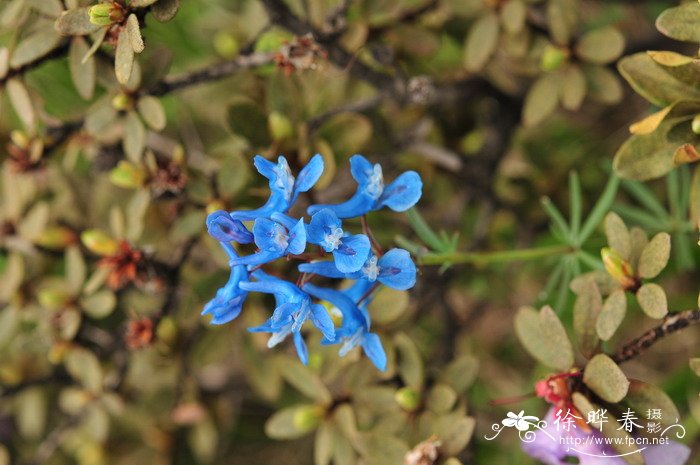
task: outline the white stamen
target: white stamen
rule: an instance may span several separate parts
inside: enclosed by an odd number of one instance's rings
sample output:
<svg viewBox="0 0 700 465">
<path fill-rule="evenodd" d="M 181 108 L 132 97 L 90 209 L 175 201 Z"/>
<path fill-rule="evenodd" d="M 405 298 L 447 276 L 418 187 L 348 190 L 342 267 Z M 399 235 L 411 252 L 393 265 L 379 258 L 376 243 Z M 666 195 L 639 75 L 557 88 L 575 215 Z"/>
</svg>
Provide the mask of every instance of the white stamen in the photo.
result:
<svg viewBox="0 0 700 465">
<path fill-rule="evenodd" d="M 283 189 L 286 200 L 291 200 L 295 179 L 287 162 L 285 159 L 281 159 L 273 170 L 277 176 L 276 183 L 276 187 Z"/>
<path fill-rule="evenodd" d="M 376 256 L 372 256 L 366 263 L 362 270 L 366 277 L 370 281 L 376 281 L 380 270 L 377 264 L 378 260 Z"/>
<path fill-rule="evenodd" d="M 327 245 L 331 250 L 335 250 L 339 247 L 340 241 L 343 236 L 344 231 L 341 227 L 337 227 L 332 229 L 330 233 L 325 235 L 325 241 Z"/>
<path fill-rule="evenodd" d="M 376 199 L 380 197 L 384 189 L 384 183 L 382 170 L 380 164 L 374 164 L 372 175 L 370 177 L 370 182 L 366 189 L 366 191 L 371 197 Z"/>
<path fill-rule="evenodd" d="M 339 351 L 339 354 L 341 357 L 346 355 L 349 351 L 353 349 L 362 343 L 363 337 L 363 333 L 362 328 L 359 328 L 352 336 L 344 338 L 343 343 Z"/>
</svg>

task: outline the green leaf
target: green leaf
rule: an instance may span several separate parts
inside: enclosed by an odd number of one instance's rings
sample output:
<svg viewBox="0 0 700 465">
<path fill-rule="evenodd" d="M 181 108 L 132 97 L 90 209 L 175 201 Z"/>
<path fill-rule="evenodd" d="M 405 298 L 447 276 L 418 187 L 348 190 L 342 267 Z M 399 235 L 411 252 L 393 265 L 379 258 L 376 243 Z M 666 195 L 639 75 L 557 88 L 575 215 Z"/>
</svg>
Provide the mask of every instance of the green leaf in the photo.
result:
<svg viewBox="0 0 700 465">
<path fill-rule="evenodd" d="M 151 11 L 153 18 L 160 22 L 167 22 L 174 18 L 177 13 L 180 4 L 180 0 L 160 0 L 152 6 Z"/>
<path fill-rule="evenodd" d="M 616 403 L 622 400 L 628 392 L 629 382 L 623 372 L 613 360 L 608 356 L 604 354 L 598 354 L 589 361 L 584 370 L 583 381 L 590 389 L 604 400 L 609 402 Z"/>
<path fill-rule="evenodd" d="M 11 55 L 10 64 L 11 68 L 19 68 L 40 58 L 46 55 L 59 45 L 61 38 L 55 30 L 48 28 L 43 28 L 28 36 L 18 43 Z"/>
<path fill-rule="evenodd" d="M 13 252 L 9 256 L 4 272 L 0 281 L 0 302 L 8 302 L 20 286 L 21 285 L 25 275 L 25 267 L 21 254 Z"/>
<path fill-rule="evenodd" d="M 643 51 L 623 58 L 618 62 L 618 69 L 620 73 L 628 82 L 637 93 L 658 107 L 665 107 L 679 100 L 700 100 L 700 88 L 681 81 L 669 73 L 667 69 L 658 64 Z"/>
<path fill-rule="evenodd" d="M 696 168 L 693 173 L 690 189 L 689 210 L 689 219 L 692 224 L 699 224 L 700 220 L 700 169 Z"/>
<path fill-rule="evenodd" d="M 402 316 L 408 307 L 409 303 L 409 295 L 407 291 L 401 291 L 390 288 L 384 285 L 375 295 L 374 299 L 369 303 L 368 308 L 372 317 L 373 322 L 384 325 L 392 323 Z"/>
<path fill-rule="evenodd" d="M 631 248 L 631 241 L 629 231 L 621 217 L 612 211 L 605 216 L 605 232 L 609 246 L 617 251 L 625 260 L 629 259 Z"/>
<path fill-rule="evenodd" d="M 240 101 L 230 106 L 228 110 L 228 120 L 229 126 L 234 133 L 248 140 L 252 146 L 259 147 L 268 145 L 271 139 L 268 131 L 267 116 L 257 104 L 247 101 Z"/>
<path fill-rule="evenodd" d="M 525 98 L 522 117 L 524 126 L 533 126 L 540 123 L 556 109 L 561 81 L 557 73 L 546 73 L 536 81 L 530 88 Z"/>
<path fill-rule="evenodd" d="M 596 323 L 596 331 L 601 340 L 607 341 L 613 336 L 624 319 L 626 311 L 627 300 L 625 293 L 622 289 L 617 289 L 607 297 L 599 314 Z"/>
<path fill-rule="evenodd" d="M 466 39 L 464 50 L 464 64 L 468 71 L 478 71 L 482 69 L 489 59 L 495 50 L 498 42 L 499 30 L 499 23 L 498 16 L 494 13 L 489 13 L 476 20 L 470 29 Z"/>
<path fill-rule="evenodd" d="M 386 465 L 403 463 L 404 457 L 408 451 L 408 445 L 400 439 L 394 436 L 386 434 L 380 434 L 372 432 L 366 432 L 361 434 L 357 443 L 357 447 L 364 459 L 362 462 L 368 465 Z"/>
<path fill-rule="evenodd" d="M 17 428 L 22 437 L 28 439 L 35 439 L 41 436 L 45 429 L 47 416 L 47 397 L 41 388 L 34 387 L 23 390 L 15 397 L 14 401 L 15 419 Z"/>
<path fill-rule="evenodd" d="M 130 80 L 134 66 L 134 50 L 131 44 L 131 40 L 126 29 L 122 29 L 118 37 L 115 54 L 115 72 L 117 80 L 121 85 L 126 86 Z"/>
<path fill-rule="evenodd" d="M 71 9 L 62 13 L 60 17 L 56 20 L 55 27 L 58 32 L 64 35 L 87 35 L 98 30 L 100 26 L 93 24 L 90 20 L 88 12 L 88 7 Z"/>
<path fill-rule="evenodd" d="M 573 326 L 577 344 L 582 354 L 586 357 L 590 357 L 598 347 L 599 339 L 595 329 L 597 320 L 602 308 L 602 298 L 600 292 L 593 279 L 590 277 L 577 297 L 573 309 Z"/>
<path fill-rule="evenodd" d="M 669 261 L 671 246 L 671 238 L 668 233 L 662 232 L 655 235 L 644 248 L 641 253 L 638 265 L 638 275 L 643 278 L 648 279 L 654 278 L 665 268 Z"/>
<path fill-rule="evenodd" d="M 502 6 L 500 10 L 500 18 L 504 28 L 509 34 L 516 34 L 522 30 L 525 23 L 527 12 L 527 6 L 523 0 L 507 0 Z"/>
<path fill-rule="evenodd" d="M 550 307 L 546 306 L 538 312 L 530 307 L 523 307 L 516 313 L 514 322 L 516 333 L 521 343 L 532 356 L 544 365 L 559 371 L 566 371 L 573 365 L 574 361 L 573 349 L 560 320 Z"/>
<path fill-rule="evenodd" d="M 578 3 L 573 0 L 551 0 L 547 2 L 547 20 L 552 37 L 560 45 L 568 45 L 573 30 L 578 23 Z"/>
<path fill-rule="evenodd" d="M 656 27 L 660 32 L 669 37 L 678 40 L 692 42 L 700 42 L 700 32 L 697 27 L 700 22 L 700 4 L 697 2 L 689 2 L 679 6 L 665 10 L 656 20 Z"/>
<path fill-rule="evenodd" d="M 89 316 L 96 319 L 101 319 L 110 315 L 116 306 L 117 301 L 113 292 L 107 289 L 104 289 L 86 297 L 80 299 L 80 304 L 84 312 Z"/>
<path fill-rule="evenodd" d="M 618 59 L 623 52 L 625 43 L 624 36 L 615 28 L 610 26 L 587 32 L 582 36 L 576 44 L 575 50 L 578 56 L 589 62 L 597 64 L 606 64 Z"/>
<path fill-rule="evenodd" d="M 441 452 L 447 456 L 456 455 L 460 453 L 467 445 L 471 439 L 475 428 L 475 418 L 463 416 L 458 413 L 441 416 L 435 421 L 434 431 L 441 442 Z"/>
<path fill-rule="evenodd" d="M 663 390 L 656 386 L 637 380 L 630 380 L 630 384 L 628 393 L 624 400 L 627 405 L 635 411 L 640 412 L 646 412 L 649 410 L 661 410 L 661 423 L 668 426 L 677 422 L 680 420 L 680 413 L 672 400 Z"/>
<path fill-rule="evenodd" d="M 636 296 L 640 306 L 646 315 L 652 318 L 659 319 L 664 317 L 668 312 L 668 304 L 666 294 L 662 287 L 655 283 L 646 283 L 640 287 L 636 294 Z"/>
<path fill-rule="evenodd" d="M 79 248 L 74 245 L 66 249 L 65 255 L 66 277 L 67 291 L 72 295 L 76 295 L 79 293 L 86 278 L 87 271 L 85 263 Z"/>
<path fill-rule="evenodd" d="M 90 56 L 84 61 L 82 59 L 88 55 L 89 49 L 85 40 L 81 37 L 77 37 L 72 39 L 69 51 L 69 67 L 72 80 L 79 95 L 85 100 L 89 100 L 93 97 L 96 77 L 95 62 L 94 57 Z"/>
<path fill-rule="evenodd" d="M 396 346 L 398 361 L 398 372 L 406 385 L 418 391 L 422 390 L 425 375 L 424 370 L 424 364 L 418 348 L 411 338 L 404 333 L 399 333 L 393 338 Z"/>
<path fill-rule="evenodd" d="M 250 177 L 250 169 L 248 164 L 239 153 L 232 153 L 229 151 L 224 157 L 216 174 L 217 186 L 222 196 L 229 198 L 240 192 L 244 188 Z"/>
<path fill-rule="evenodd" d="M 695 357 L 697 358 L 693 358 L 689 359 L 689 365 L 691 369 L 696 375 L 700 376 L 700 357 Z"/>
<path fill-rule="evenodd" d="M 663 66 L 672 67 L 680 66 L 684 66 L 692 63 L 696 59 L 675 52 L 669 51 L 647 51 L 647 54 L 657 63 Z"/>
<path fill-rule="evenodd" d="M 606 105 L 612 105 L 617 103 L 622 99 L 623 91 L 620 81 L 615 73 L 602 66 L 587 66 L 585 70 L 590 97 Z"/>
<path fill-rule="evenodd" d="M 457 393 L 450 387 L 444 384 L 437 384 L 428 393 L 426 406 L 433 412 L 439 414 L 447 413 L 451 411 L 457 400 Z"/>
<path fill-rule="evenodd" d="M 329 465 L 332 458 L 333 450 L 333 429 L 329 422 L 324 422 L 317 428 L 314 444 L 314 465 Z"/>
<path fill-rule="evenodd" d="M 648 243 L 648 239 L 645 231 L 639 227 L 635 226 L 630 229 L 630 235 L 631 247 L 629 263 L 630 263 L 633 269 L 638 269 L 638 265 L 641 254 L 644 249 Z"/>
<path fill-rule="evenodd" d="M 460 395 L 464 393 L 467 389 L 475 380 L 477 376 L 479 368 L 479 360 L 472 355 L 467 354 L 458 357 L 447 365 L 439 377 L 440 381 L 450 386 Z"/>
<path fill-rule="evenodd" d="M 667 135 L 679 119 L 666 119 L 654 133 L 643 135 L 633 135 L 623 143 L 615 155 L 613 167 L 618 175 L 625 178 L 639 180 L 647 180 L 661 177 L 675 168 L 674 158 L 676 149 L 680 144 L 667 141 Z"/>
<path fill-rule="evenodd" d="M 292 360 L 287 357 L 282 357 L 277 360 L 277 365 L 283 378 L 296 389 L 304 395 L 325 405 L 331 404 L 332 396 L 319 377 L 306 366 L 302 364 L 297 360 Z"/>
</svg>

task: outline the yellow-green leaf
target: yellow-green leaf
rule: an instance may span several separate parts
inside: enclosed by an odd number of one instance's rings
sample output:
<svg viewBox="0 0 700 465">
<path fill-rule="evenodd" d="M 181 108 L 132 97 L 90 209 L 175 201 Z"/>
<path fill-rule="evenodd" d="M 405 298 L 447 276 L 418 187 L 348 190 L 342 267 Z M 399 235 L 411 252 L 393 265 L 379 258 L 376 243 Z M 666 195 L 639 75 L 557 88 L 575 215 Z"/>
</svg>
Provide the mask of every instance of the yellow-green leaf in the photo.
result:
<svg viewBox="0 0 700 465">
<path fill-rule="evenodd" d="M 616 403 L 620 401 L 626 396 L 629 386 L 629 382 L 623 372 L 613 360 L 608 356 L 604 354 L 598 354 L 589 361 L 584 370 L 583 381 L 589 388 L 604 400 L 609 402 Z"/>
<path fill-rule="evenodd" d="M 664 317 L 668 312 L 668 304 L 666 294 L 662 287 L 655 283 L 646 283 L 637 291 L 636 296 L 640 306 L 646 315 L 652 318 L 659 319 Z"/>
</svg>

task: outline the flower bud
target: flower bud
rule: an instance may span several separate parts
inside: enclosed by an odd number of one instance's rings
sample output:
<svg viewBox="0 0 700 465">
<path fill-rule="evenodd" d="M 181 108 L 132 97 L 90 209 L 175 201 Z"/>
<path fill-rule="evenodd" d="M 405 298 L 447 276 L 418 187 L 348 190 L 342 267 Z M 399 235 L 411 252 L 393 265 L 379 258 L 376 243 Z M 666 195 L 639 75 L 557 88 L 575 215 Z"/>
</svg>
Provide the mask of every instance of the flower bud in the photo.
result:
<svg viewBox="0 0 700 465">
<path fill-rule="evenodd" d="M 125 94 L 121 93 L 113 97 L 111 104 L 115 110 L 120 111 L 126 111 L 132 108 L 134 104 L 133 98 Z"/>
<path fill-rule="evenodd" d="M 560 68 L 565 63 L 569 56 L 569 54 L 567 50 L 551 45 L 547 45 L 543 52 L 540 63 L 540 68 L 544 71 L 552 71 Z"/>
<path fill-rule="evenodd" d="M 49 310 L 59 310 L 66 307 L 71 297 L 66 292 L 61 289 L 55 288 L 46 288 L 40 290 L 37 295 L 38 300 L 41 306 Z"/>
<path fill-rule="evenodd" d="M 414 389 L 410 387 L 403 387 L 396 392 L 394 396 L 396 401 L 405 411 L 410 412 L 417 410 L 420 405 L 421 399 L 420 393 Z"/>
<path fill-rule="evenodd" d="M 209 234 L 220 242 L 227 242 L 234 241 L 243 244 L 251 243 L 253 240 L 253 234 L 245 227 L 241 221 L 232 218 L 228 212 L 222 210 L 218 210 L 209 215 L 206 220 L 206 223 Z"/>
<path fill-rule="evenodd" d="M 692 131 L 696 134 L 700 134 L 700 113 L 693 118 L 691 125 Z"/>
<path fill-rule="evenodd" d="M 291 121 L 284 115 L 276 111 L 270 113 L 268 120 L 268 127 L 273 140 L 278 141 L 289 138 L 293 135 L 294 131 Z"/>
<path fill-rule="evenodd" d="M 146 178 L 146 173 L 142 168 L 122 159 L 115 168 L 110 171 L 109 178 L 112 183 L 119 187 L 130 189 L 135 189 L 143 186 Z"/>
<path fill-rule="evenodd" d="M 38 246 L 53 250 L 61 250 L 74 243 L 75 243 L 77 238 L 75 233 L 66 227 L 60 226 L 50 226 L 45 229 L 34 239 L 34 243 Z"/>
<path fill-rule="evenodd" d="M 608 273 L 625 289 L 633 288 L 637 283 L 631 266 L 617 251 L 611 248 L 603 248 L 601 251 L 601 256 L 605 267 Z"/>
<path fill-rule="evenodd" d="M 112 3 L 100 3 L 89 8 L 88 11 L 89 18 L 91 23 L 100 26 L 105 26 L 120 22 L 125 18 L 122 10 L 119 6 Z"/>
</svg>

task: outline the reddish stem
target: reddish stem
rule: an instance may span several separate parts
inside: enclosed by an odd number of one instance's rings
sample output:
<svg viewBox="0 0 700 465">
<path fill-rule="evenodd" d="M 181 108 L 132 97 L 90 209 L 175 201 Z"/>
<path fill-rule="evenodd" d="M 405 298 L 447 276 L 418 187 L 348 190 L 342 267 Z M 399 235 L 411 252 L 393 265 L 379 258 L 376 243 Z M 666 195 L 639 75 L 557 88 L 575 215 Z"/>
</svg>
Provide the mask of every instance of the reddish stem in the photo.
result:
<svg viewBox="0 0 700 465">
<path fill-rule="evenodd" d="M 376 255 L 380 256 L 384 253 L 380 245 L 374 236 L 369 226 L 365 215 L 360 217 L 360 218 L 363 231 L 365 235 L 369 238 L 371 245 L 374 250 Z"/>
</svg>

